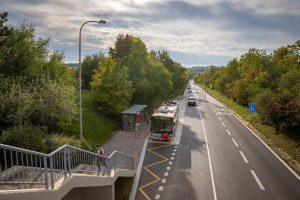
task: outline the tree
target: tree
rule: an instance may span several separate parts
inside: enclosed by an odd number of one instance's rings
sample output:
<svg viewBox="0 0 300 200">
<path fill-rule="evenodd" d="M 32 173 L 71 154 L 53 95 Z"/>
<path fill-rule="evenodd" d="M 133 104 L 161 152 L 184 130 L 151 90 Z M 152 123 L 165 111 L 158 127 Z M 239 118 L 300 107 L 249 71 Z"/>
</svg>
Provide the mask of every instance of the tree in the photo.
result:
<svg viewBox="0 0 300 200">
<path fill-rule="evenodd" d="M 82 70 L 81 72 L 82 80 L 82 88 L 86 89 L 90 89 L 90 84 L 94 70 L 98 68 L 101 62 L 104 57 L 105 56 L 101 53 L 96 53 L 98 54 L 94 54 L 91 56 L 86 56 L 81 66 Z"/>
<path fill-rule="evenodd" d="M 105 57 L 99 67 L 94 71 L 94 75 L 92 77 L 91 87 L 93 92 L 94 100 L 98 110 L 107 114 L 111 115 L 118 114 L 126 108 L 128 107 L 132 96 L 132 82 L 127 80 L 127 67 L 119 67 L 117 62 L 110 57 Z"/>
</svg>

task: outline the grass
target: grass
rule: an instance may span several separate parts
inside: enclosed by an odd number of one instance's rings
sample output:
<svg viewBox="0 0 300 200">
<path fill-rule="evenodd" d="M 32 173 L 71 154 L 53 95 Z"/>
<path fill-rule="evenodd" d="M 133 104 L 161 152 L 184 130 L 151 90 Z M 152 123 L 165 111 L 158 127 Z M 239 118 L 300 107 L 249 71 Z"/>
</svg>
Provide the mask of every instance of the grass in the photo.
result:
<svg viewBox="0 0 300 200">
<path fill-rule="evenodd" d="M 296 131 L 293 132 L 281 131 L 276 130 L 275 128 L 269 125 L 263 123 L 260 119 L 258 114 L 250 115 L 247 108 L 237 104 L 232 99 L 228 98 L 217 91 L 201 85 L 201 87 L 216 98 L 225 105 L 230 108 L 248 123 L 258 131 L 258 135 L 281 157 L 299 174 L 300 172 L 300 138 L 295 136 L 297 135 Z"/>
<path fill-rule="evenodd" d="M 122 177 L 120 177 L 116 180 L 115 185 L 115 199 L 118 200 L 128 200 L 129 198 L 133 183 L 134 179 L 135 178 Z"/>
<path fill-rule="evenodd" d="M 117 122 L 107 116 L 100 113 L 95 108 L 92 102 L 91 93 L 90 91 L 84 91 L 82 94 L 82 100 L 83 126 L 83 136 L 86 142 L 94 149 L 97 144 L 103 145 L 108 139 L 112 137 L 113 133 L 117 128 Z M 72 123 L 64 127 L 64 132 L 69 136 L 74 136 L 79 139 L 80 137 L 79 128 L 80 130 L 79 119 L 79 115 L 77 119 L 72 121 Z"/>
</svg>

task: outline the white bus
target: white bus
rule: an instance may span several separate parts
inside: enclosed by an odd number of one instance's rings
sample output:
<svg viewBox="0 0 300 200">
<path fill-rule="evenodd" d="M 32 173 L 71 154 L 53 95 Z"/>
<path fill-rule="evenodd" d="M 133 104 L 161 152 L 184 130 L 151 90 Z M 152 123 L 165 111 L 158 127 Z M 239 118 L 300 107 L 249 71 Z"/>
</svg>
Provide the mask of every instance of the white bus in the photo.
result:
<svg viewBox="0 0 300 200">
<path fill-rule="evenodd" d="M 175 135 L 178 118 L 178 106 L 179 108 L 178 102 L 174 101 L 166 101 L 153 113 L 151 117 L 150 128 L 150 135 L 151 139 L 157 140 L 168 141 L 172 139 Z"/>
</svg>

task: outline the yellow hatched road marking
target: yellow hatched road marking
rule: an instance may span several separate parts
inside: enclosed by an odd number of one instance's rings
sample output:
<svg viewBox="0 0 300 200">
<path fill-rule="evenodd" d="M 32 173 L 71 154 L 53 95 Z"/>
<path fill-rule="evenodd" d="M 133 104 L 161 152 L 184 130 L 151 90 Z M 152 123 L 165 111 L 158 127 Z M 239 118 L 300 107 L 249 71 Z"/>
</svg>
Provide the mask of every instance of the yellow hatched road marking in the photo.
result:
<svg viewBox="0 0 300 200">
<path fill-rule="evenodd" d="M 147 149 L 150 152 L 158 156 L 163 159 L 163 160 L 150 164 L 144 167 L 143 168 L 147 171 L 154 177 L 155 177 L 156 180 L 155 180 L 140 187 L 139 186 L 139 191 L 142 193 L 147 200 L 151 200 L 151 198 L 144 192 L 143 188 L 147 187 L 161 180 L 161 178 L 159 177 L 153 172 L 149 169 L 147 168 L 149 167 L 153 167 L 151 166 L 157 165 L 164 162 L 168 161 L 169 159 L 153 151 L 155 149 L 164 148 L 162 147 L 173 146 L 170 144 L 166 144 L 168 145 L 164 145 Z"/>
</svg>

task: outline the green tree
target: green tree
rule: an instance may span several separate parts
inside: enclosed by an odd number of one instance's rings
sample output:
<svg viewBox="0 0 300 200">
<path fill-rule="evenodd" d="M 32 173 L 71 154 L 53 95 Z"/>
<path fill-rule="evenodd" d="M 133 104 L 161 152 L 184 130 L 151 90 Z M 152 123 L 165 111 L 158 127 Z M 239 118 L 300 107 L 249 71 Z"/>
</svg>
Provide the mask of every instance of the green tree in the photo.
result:
<svg viewBox="0 0 300 200">
<path fill-rule="evenodd" d="M 98 110 L 105 113 L 110 115 L 114 114 L 118 114 L 126 108 L 128 107 L 132 96 L 132 82 L 127 80 L 127 68 L 125 67 L 119 68 L 118 63 L 109 57 L 105 57 L 99 67 L 94 72 L 92 79 L 91 86 L 94 98 L 94 101 L 96 105 Z"/>
<path fill-rule="evenodd" d="M 90 89 L 90 84 L 94 70 L 98 68 L 101 62 L 104 57 L 105 56 L 101 53 L 96 53 L 98 54 L 94 54 L 91 56 L 87 56 L 85 57 L 81 66 L 82 70 L 81 72 L 82 80 L 82 88 L 85 89 Z"/>
</svg>

